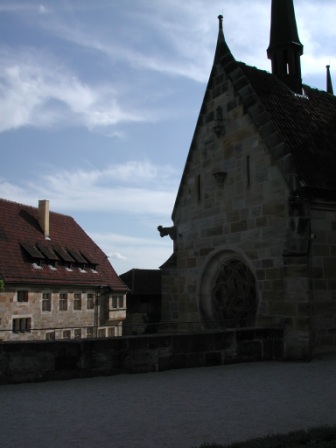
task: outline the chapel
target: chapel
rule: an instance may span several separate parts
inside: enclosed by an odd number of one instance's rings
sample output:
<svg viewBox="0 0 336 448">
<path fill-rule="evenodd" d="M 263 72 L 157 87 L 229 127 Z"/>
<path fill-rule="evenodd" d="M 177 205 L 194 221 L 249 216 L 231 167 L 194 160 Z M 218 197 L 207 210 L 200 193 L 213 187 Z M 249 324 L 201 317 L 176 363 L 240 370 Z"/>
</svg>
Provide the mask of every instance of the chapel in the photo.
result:
<svg viewBox="0 0 336 448">
<path fill-rule="evenodd" d="M 306 359 L 336 349 L 336 101 L 328 65 L 326 91 L 311 88 L 302 81 L 301 60 L 304 48 L 299 38 L 293 0 L 272 0 L 270 38 L 267 55 L 271 63 L 270 73 L 237 61 L 227 45 L 223 30 L 223 17 L 219 15 L 219 29 L 213 64 L 172 213 L 173 227 L 159 227 L 161 236 L 168 234 L 173 241 L 173 254 L 162 266 L 162 322 L 175 331 L 188 331 L 250 327 L 284 328 L 285 338 L 285 355 L 287 359 Z"/>
</svg>

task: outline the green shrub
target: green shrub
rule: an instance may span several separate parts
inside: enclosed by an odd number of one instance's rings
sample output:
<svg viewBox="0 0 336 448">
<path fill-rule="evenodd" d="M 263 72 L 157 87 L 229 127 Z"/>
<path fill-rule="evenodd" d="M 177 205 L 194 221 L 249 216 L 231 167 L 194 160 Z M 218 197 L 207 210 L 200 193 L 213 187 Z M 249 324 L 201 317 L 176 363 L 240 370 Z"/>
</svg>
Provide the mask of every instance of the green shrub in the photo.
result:
<svg viewBox="0 0 336 448">
<path fill-rule="evenodd" d="M 336 448 L 336 426 L 326 426 L 324 427 L 313 428 L 308 430 L 297 431 L 284 435 L 270 435 L 265 437 L 253 439 L 242 442 L 234 443 L 228 445 L 210 444 L 204 444 L 199 448 Z"/>
</svg>

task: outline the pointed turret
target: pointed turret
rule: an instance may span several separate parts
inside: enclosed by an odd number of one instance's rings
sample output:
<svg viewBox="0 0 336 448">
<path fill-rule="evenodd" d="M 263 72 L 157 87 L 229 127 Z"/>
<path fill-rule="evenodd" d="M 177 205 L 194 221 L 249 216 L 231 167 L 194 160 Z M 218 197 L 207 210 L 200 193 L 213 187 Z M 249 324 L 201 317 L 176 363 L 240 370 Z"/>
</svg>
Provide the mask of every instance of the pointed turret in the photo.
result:
<svg viewBox="0 0 336 448">
<path fill-rule="evenodd" d="M 328 65 L 326 66 L 327 72 L 327 76 L 326 80 L 327 88 L 326 90 L 328 94 L 329 93 L 333 95 L 333 86 L 330 71 L 330 65 Z"/>
<path fill-rule="evenodd" d="M 229 49 L 225 40 L 223 29 L 223 16 L 219 14 L 218 18 L 219 22 L 219 27 L 218 36 L 215 53 L 214 60 L 214 64 L 218 63 L 221 58 L 226 57 L 224 56 L 231 58 L 229 59 L 233 59 L 232 55 Z"/>
<path fill-rule="evenodd" d="M 223 16 L 221 15 L 218 16 L 219 23 L 219 27 L 218 36 L 215 54 L 214 61 L 215 61 L 220 57 L 222 52 L 223 46 L 225 46 L 225 40 L 223 30 Z"/>
<path fill-rule="evenodd" d="M 293 0 L 272 0 L 271 24 L 270 37 L 270 43 L 267 52 L 268 57 L 272 63 L 272 73 L 287 84 L 290 89 L 297 93 L 301 94 L 302 90 L 301 67 L 300 58 L 303 53 L 303 46 L 299 39 L 294 9 Z"/>
</svg>

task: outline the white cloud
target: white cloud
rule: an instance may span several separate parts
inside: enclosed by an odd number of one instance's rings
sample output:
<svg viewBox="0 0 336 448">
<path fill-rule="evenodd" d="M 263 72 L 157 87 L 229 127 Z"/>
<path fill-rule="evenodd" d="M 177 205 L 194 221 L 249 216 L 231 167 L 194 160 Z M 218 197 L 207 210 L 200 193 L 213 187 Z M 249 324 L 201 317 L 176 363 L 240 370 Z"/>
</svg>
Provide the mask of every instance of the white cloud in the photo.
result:
<svg viewBox="0 0 336 448">
<path fill-rule="evenodd" d="M 224 32 L 229 46 L 235 58 L 263 69 L 270 70 L 270 63 L 265 55 L 269 37 L 270 2 L 258 0 L 252 4 L 247 0 L 234 1 L 228 0 L 224 6 L 220 0 L 214 1 L 210 6 L 206 0 L 181 1 L 175 0 L 153 2 L 143 1 L 134 9 L 121 6 L 117 9 L 124 27 L 120 26 L 113 14 L 113 5 L 103 2 L 94 6 L 88 2 L 54 5 L 50 12 L 44 4 L 18 2 L 0 6 L 0 10 L 16 12 L 26 18 L 30 26 L 39 27 L 60 42 L 65 40 L 76 45 L 72 50 L 105 58 L 109 70 L 116 66 L 120 67 L 120 73 L 127 73 L 127 80 L 120 77 L 113 86 L 111 82 L 95 85 L 84 82 L 80 69 L 75 73 L 65 62 L 61 62 L 62 54 L 57 57 L 36 48 L 9 48 L 0 50 L 0 62 L 2 69 L 0 77 L 0 97 L 2 105 L 0 116 L 0 132 L 25 126 L 43 127 L 54 126 L 84 126 L 91 130 L 103 130 L 108 135 L 118 136 L 121 132 L 113 128 L 118 124 L 153 120 L 159 116 L 152 105 L 148 106 L 148 97 L 152 96 L 143 90 L 142 81 L 158 72 L 169 77 L 178 76 L 205 83 L 208 78 L 217 37 L 217 14 L 224 14 Z M 333 44 L 336 33 L 334 18 L 336 14 L 336 5 L 330 1 L 318 2 L 311 0 L 298 0 L 295 5 L 300 37 L 306 51 L 302 60 L 303 77 L 316 74 L 324 75 L 325 64 L 336 65 Z M 111 15 L 111 22 L 95 23 L 89 19 L 93 8 L 101 14 Z M 76 10 L 80 10 L 83 15 L 75 14 Z M 48 21 L 43 17 L 48 12 Z M 40 14 L 31 14 L 35 10 Z"/>
<path fill-rule="evenodd" d="M 0 197 L 9 198 L 17 202 L 30 204 L 36 206 L 37 200 L 43 197 L 49 199 L 54 210 L 65 211 L 70 214 L 75 211 L 101 211 L 111 213 L 124 213 L 128 215 L 151 216 L 164 219 L 170 215 L 174 202 L 180 174 L 170 167 L 155 166 L 149 162 L 130 161 L 124 164 L 111 165 L 103 170 L 96 170 L 60 171 L 43 175 L 24 185 L 14 185 L 6 181 L 0 182 Z"/>
<path fill-rule="evenodd" d="M 110 254 L 108 254 L 108 258 L 112 259 L 121 260 L 127 260 L 127 257 L 124 256 L 118 252 L 114 252 Z"/>
<path fill-rule="evenodd" d="M 41 14 L 46 14 L 48 11 L 47 7 L 45 5 L 41 4 L 38 7 L 38 12 Z"/>
<path fill-rule="evenodd" d="M 157 269 L 169 258 L 173 250 L 172 240 L 168 238 L 161 239 L 157 231 L 157 238 L 143 238 L 126 236 L 121 234 L 92 232 L 90 236 L 102 249 L 105 253 L 110 254 L 109 258 L 112 265 L 119 275 L 133 268 L 150 269 Z"/>
<path fill-rule="evenodd" d="M 38 52 L 30 47 L 20 51 L 13 51 L 3 48 L 0 52 L 0 64 L 2 68 L 0 76 L 0 97 L 2 105 L 0 113 L 0 132 L 18 128 L 23 126 L 46 127 L 54 125 L 83 125 L 90 129 L 112 126 L 124 122 L 138 122 L 147 120 L 146 112 L 131 111 L 122 108 L 118 94 L 112 86 L 91 86 L 82 82 L 61 63 L 49 54 Z"/>
</svg>

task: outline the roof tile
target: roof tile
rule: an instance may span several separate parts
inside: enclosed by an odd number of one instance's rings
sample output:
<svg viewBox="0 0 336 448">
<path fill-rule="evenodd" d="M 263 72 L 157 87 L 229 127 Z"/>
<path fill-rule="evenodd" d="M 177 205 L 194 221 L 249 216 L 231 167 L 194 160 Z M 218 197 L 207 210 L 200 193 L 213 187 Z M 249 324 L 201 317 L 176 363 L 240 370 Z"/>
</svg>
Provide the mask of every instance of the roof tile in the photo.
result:
<svg viewBox="0 0 336 448">
<path fill-rule="evenodd" d="M 0 277 L 7 283 L 28 283 L 53 285 L 69 285 L 108 286 L 113 290 L 126 291 L 127 287 L 122 282 L 109 262 L 107 257 L 103 252 L 77 223 L 72 217 L 50 211 L 50 238 L 46 239 L 38 223 L 38 209 L 33 207 L 5 200 L 0 198 L 0 214 L 1 218 L 0 239 Z M 75 262 L 67 251 L 78 254 L 78 258 L 86 262 L 80 253 L 87 254 L 88 260 L 94 260 L 98 270 L 87 268 L 85 272 L 74 265 L 71 271 L 60 264 L 56 269 L 50 269 L 47 260 L 56 260 L 56 258 L 62 258 L 67 261 Z M 45 258 L 41 252 L 42 264 L 42 269 L 34 268 L 34 254 L 36 261 L 39 247 Z"/>
</svg>

